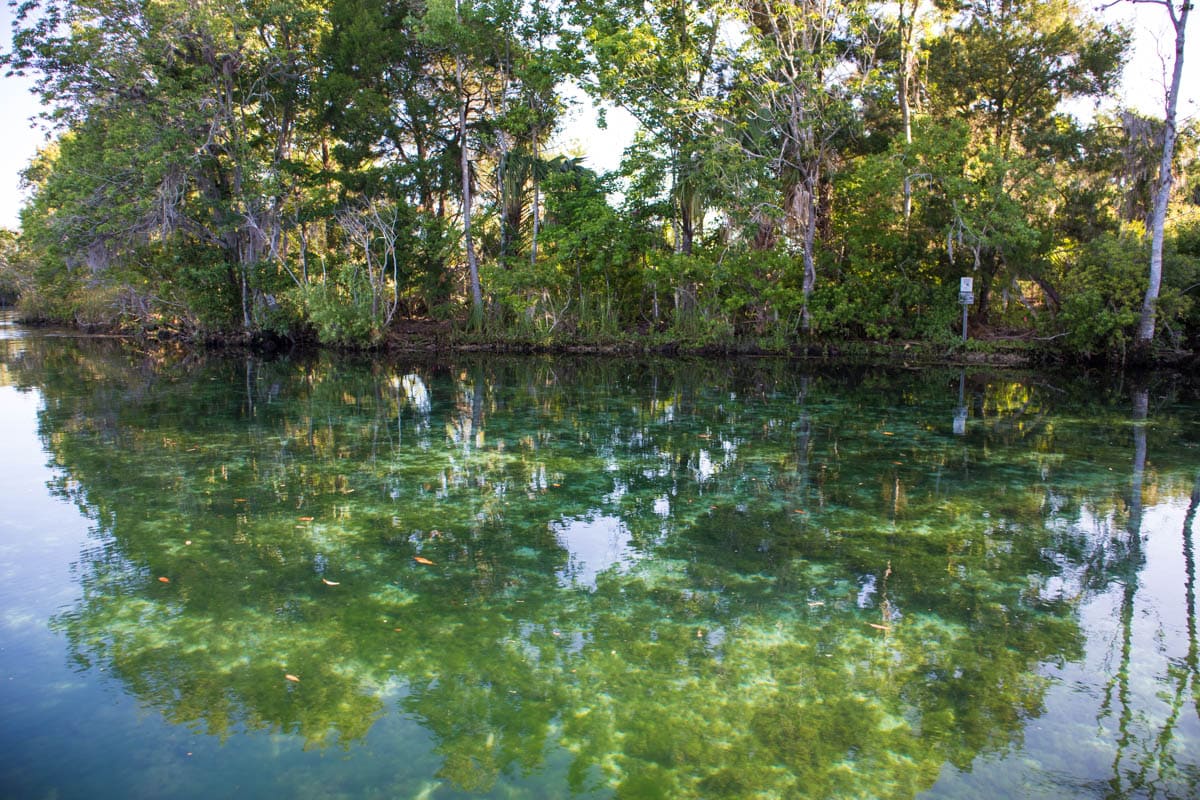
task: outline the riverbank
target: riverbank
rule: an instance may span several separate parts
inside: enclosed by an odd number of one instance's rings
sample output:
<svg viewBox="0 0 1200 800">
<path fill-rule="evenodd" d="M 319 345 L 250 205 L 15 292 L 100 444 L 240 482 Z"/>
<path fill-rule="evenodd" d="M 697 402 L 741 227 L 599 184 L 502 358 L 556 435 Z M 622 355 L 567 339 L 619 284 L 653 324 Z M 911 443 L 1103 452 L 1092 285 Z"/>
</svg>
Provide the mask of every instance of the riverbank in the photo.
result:
<svg viewBox="0 0 1200 800">
<path fill-rule="evenodd" d="M 386 340 L 375 345 L 325 344 L 307 335 L 201 333 L 168 327 L 126 330 L 95 326 L 82 326 L 20 319 L 13 308 L 0 309 L 5 319 L 31 327 L 58 327 L 80 336 L 117 339 L 175 347 L 200 347 L 211 350 L 240 349 L 266 353 L 325 350 L 352 353 L 428 354 L 445 352 L 548 355 L 735 357 L 781 358 L 812 361 L 881 364 L 904 367 L 941 366 L 985 366 L 1015 368 L 1076 365 L 1105 369 L 1133 367 L 1187 370 L 1200 368 L 1200 355 L 1191 350 L 1157 350 L 1147 359 L 1136 360 L 1128 353 L 1078 353 L 1062 345 L 1056 337 L 1043 338 L 986 330 L 975 332 L 966 340 L 828 340 L 815 337 L 806 340 L 744 339 L 725 341 L 696 341 L 663 333 L 633 333 L 621 338 L 578 338 L 561 335 L 537 338 L 501 332 L 470 332 L 445 321 L 413 319 L 396 322 Z"/>
<path fill-rule="evenodd" d="M 397 327 L 381 349 L 391 352 L 408 353 L 444 351 L 584 355 L 627 356 L 766 357 L 821 361 L 882 364 L 898 366 L 988 366 L 1021 368 L 1078 365 L 1094 368 L 1123 368 L 1129 366 L 1170 369 L 1189 369 L 1200 365 L 1200 354 L 1190 350 L 1158 349 L 1147 358 L 1137 359 L 1130 353 L 1079 353 L 1064 346 L 1059 337 L 1042 338 L 994 330 L 979 330 L 964 341 L 957 339 L 934 341 L 915 339 L 869 340 L 808 338 L 804 340 L 742 339 L 720 342 L 699 342 L 663 334 L 631 335 L 625 338 L 580 340 L 562 336 L 542 339 L 486 332 L 479 334 L 457 329 L 447 323 L 408 321 Z"/>
</svg>

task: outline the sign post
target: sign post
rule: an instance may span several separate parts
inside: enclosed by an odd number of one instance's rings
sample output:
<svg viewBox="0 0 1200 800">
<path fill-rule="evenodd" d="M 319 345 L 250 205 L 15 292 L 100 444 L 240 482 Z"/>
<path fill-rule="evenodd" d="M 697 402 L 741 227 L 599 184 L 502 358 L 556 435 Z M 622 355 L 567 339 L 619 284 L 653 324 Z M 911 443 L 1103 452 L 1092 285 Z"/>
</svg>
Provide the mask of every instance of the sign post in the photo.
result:
<svg viewBox="0 0 1200 800">
<path fill-rule="evenodd" d="M 973 283 L 973 277 L 960 277 L 960 283 L 959 302 L 963 305 L 962 318 L 962 339 L 965 343 L 967 339 L 968 306 L 974 304 Z"/>
</svg>

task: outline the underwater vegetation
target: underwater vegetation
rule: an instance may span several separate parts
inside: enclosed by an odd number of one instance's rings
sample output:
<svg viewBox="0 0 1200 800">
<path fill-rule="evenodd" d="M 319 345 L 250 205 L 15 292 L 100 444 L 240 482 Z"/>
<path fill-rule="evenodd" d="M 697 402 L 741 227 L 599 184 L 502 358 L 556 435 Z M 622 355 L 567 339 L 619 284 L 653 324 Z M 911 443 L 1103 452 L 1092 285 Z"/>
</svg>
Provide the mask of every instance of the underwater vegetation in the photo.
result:
<svg viewBox="0 0 1200 800">
<path fill-rule="evenodd" d="M 1045 715 L 1055 669 L 1084 660 L 1089 631 L 1080 609 L 1093 597 L 1134 587 L 1144 562 L 1142 510 L 1158 502 L 1193 503 L 1200 418 L 1190 387 L 1176 383 L 1104 388 L 1047 375 L 884 372 L 863 368 L 805 374 L 786 362 L 629 362 L 511 359 L 394 363 L 319 356 L 317 361 L 202 358 L 158 361 L 100 344 L 31 341 L 5 358 L 9 381 L 43 393 L 38 429 L 56 476 L 53 489 L 93 521 L 90 543 L 74 567 L 79 596 L 51 620 L 83 675 L 98 671 L 169 722 L 223 741 L 257 735 L 299 737 L 309 749 L 353 754 L 384 735 L 396 715 L 420 725 L 438 759 L 436 774 L 399 770 L 389 791 L 415 795 L 426 789 L 502 796 L 733 797 L 915 797 L 951 771 L 1019 749 L 1030 723 Z M 1184 796 L 1197 770 L 1181 723 L 1158 768 L 1166 795 Z M 1194 704 L 1195 658 L 1175 675 Z"/>
</svg>

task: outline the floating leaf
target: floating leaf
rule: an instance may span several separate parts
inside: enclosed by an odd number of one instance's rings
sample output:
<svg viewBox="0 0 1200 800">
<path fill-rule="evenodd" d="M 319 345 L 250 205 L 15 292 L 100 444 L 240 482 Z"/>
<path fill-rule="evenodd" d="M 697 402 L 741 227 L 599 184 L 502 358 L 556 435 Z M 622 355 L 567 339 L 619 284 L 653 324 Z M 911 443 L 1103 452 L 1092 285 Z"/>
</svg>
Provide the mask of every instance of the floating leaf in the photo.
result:
<svg viewBox="0 0 1200 800">
<path fill-rule="evenodd" d="M 870 627 L 880 630 L 885 631 L 891 631 L 889 626 L 873 623 L 869 623 Z"/>
<path fill-rule="evenodd" d="M 420 564 L 427 565 L 434 565 L 435 562 L 421 556 L 414 556 L 414 561 Z"/>
<path fill-rule="evenodd" d="M 322 577 L 322 581 L 325 585 L 332 586 L 337 586 L 341 584 L 339 582 L 332 581 Z"/>
<path fill-rule="evenodd" d="M 300 682 L 300 678 L 292 674 L 285 674 L 285 679 L 292 682 L 296 682 L 296 683 Z"/>
<path fill-rule="evenodd" d="M 824 601 L 810 601 L 807 605 L 811 608 L 820 607 L 825 605 Z"/>
<path fill-rule="evenodd" d="M 302 516 L 297 519 L 302 522 L 310 522 L 314 520 L 314 517 L 310 516 Z"/>
<path fill-rule="evenodd" d="M 170 579 L 164 576 L 160 576 L 157 580 L 160 582 L 165 583 L 169 583 Z"/>
</svg>

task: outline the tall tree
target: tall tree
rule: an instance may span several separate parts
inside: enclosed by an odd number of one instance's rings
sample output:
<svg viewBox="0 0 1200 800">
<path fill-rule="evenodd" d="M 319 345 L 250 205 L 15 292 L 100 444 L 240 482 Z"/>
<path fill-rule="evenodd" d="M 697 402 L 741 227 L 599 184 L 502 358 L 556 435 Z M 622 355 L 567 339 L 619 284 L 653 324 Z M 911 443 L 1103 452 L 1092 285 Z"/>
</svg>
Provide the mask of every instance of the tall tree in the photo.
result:
<svg viewBox="0 0 1200 800">
<path fill-rule="evenodd" d="M 585 84 L 594 95 L 626 109 L 639 123 L 645 136 L 636 144 L 650 156 L 658 154 L 665 160 L 661 172 L 667 184 L 663 189 L 669 198 L 675 251 L 690 255 L 702 213 L 699 209 L 701 163 L 708 149 L 703 133 L 708 119 L 707 109 L 719 94 L 718 40 L 727 14 L 718 0 L 652 0 L 646 3 L 632 0 L 575 0 L 570 4 L 576 21 L 582 29 L 592 77 Z"/>
<path fill-rule="evenodd" d="M 477 163 L 472 151 L 482 152 L 484 143 L 493 135 L 506 101 L 513 47 L 517 46 L 510 34 L 519 8 L 506 0 L 490 3 L 465 0 L 435 0 L 426 4 L 422 25 L 422 40 L 435 49 L 435 57 L 430 68 L 453 88 L 456 105 L 455 144 L 459 167 L 459 202 L 473 326 L 482 325 L 484 307 L 474 223 Z"/>
<path fill-rule="evenodd" d="M 928 45 L 931 113 L 966 120 L 973 130 L 970 161 L 985 168 L 972 170 L 971 181 L 992 180 L 992 185 L 978 187 L 961 200 L 950 226 L 974 254 L 980 318 L 989 319 L 993 291 L 1037 264 L 1049 249 L 1055 206 L 1037 186 L 1050 177 L 1058 158 L 1043 145 L 1065 124 L 1058 109 L 1064 100 L 1103 97 L 1115 85 L 1129 40 L 1125 31 L 1101 25 L 1071 0 L 973 0 L 963 7 L 961 21 Z M 968 212 L 971 207 L 982 209 L 989 205 L 975 200 L 990 196 L 1007 221 L 999 225 L 990 211 L 984 218 Z M 1027 231 L 1035 231 L 1043 240 L 1031 250 Z M 1003 234 L 1004 230 L 1019 232 L 1014 238 Z M 1009 201 L 1021 197 L 1017 208 Z"/>
<path fill-rule="evenodd" d="M 899 48 L 896 80 L 897 88 L 897 97 L 901 118 L 901 123 L 905 144 L 912 144 L 912 114 L 918 88 L 918 48 L 920 44 L 917 35 L 923 4 L 922 0 L 897 0 L 896 30 Z"/>
<path fill-rule="evenodd" d="M 38 89 L 57 124 L 75 133 L 75 141 L 64 150 L 44 182 L 64 203 L 46 224 L 71 242 L 72 258 L 85 258 L 94 272 L 144 246 L 183 241 L 219 252 L 225 279 L 217 294 L 226 294 L 243 332 L 258 325 L 284 252 L 283 215 L 287 198 L 295 190 L 295 150 L 306 110 L 302 102 L 311 73 L 321 16 L 304 2 L 281 6 L 252 3 L 108 2 L 49 0 L 23 7 L 8 64 L 38 74 Z M 214 290 L 219 285 L 206 275 L 201 281 Z"/>
<path fill-rule="evenodd" d="M 742 6 L 749 32 L 739 60 L 739 92 L 736 101 L 743 105 L 743 122 L 737 126 L 745 153 L 765 168 L 777 192 L 776 202 L 759 206 L 757 247 L 771 247 L 778 232 L 783 232 L 800 252 L 802 267 L 802 325 L 807 330 L 811 325 L 809 302 L 816 285 L 816 243 L 820 218 L 828 214 L 829 179 L 836 159 L 837 144 L 857 126 L 856 102 L 873 74 L 867 63 L 873 55 L 870 47 L 859 47 L 857 59 L 850 40 L 864 35 L 870 24 L 865 3 L 855 0 L 744 0 Z"/>
<path fill-rule="evenodd" d="M 1175 33 L 1175 51 L 1170 85 L 1167 87 L 1162 148 L 1151 222 L 1151 251 L 1148 282 L 1134 343 L 1145 350 L 1154 338 L 1156 323 L 1156 307 L 1162 283 L 1164 232 L 1173 181 L 1172 171 L 1175 146 L 1178 134 L 1177 125 L 1178 102 L 1182 86 L 1182 74 L 1184 61 L 1186 26 L 1193 4 L 1190 0 L 1180 0 L 1177 6 L 1174 0 L 1133 0 L 1165 7 Z"/>
<path fill-rule="evenodd" d="M 562 21 L 560 8 L 537 7 L 529 10 L 513 8 L 505 34 L 509 42 L 503 52 L 504 83 L 494 138 L 498 155 L 496 159 L 496 198 L 500 219 L 500 258 L 507 259 L 521 238 L 523 225 L 528 220 L 530 266 L 536 268 L 542 219 L 542 181 L 549 167 L 545 154 L 546 142 L 557 127 L 563 108 L 562 99 L 556 94 L 556 83 L 569 71 L 564 52 L 551 44 Z"/>
</svg>

